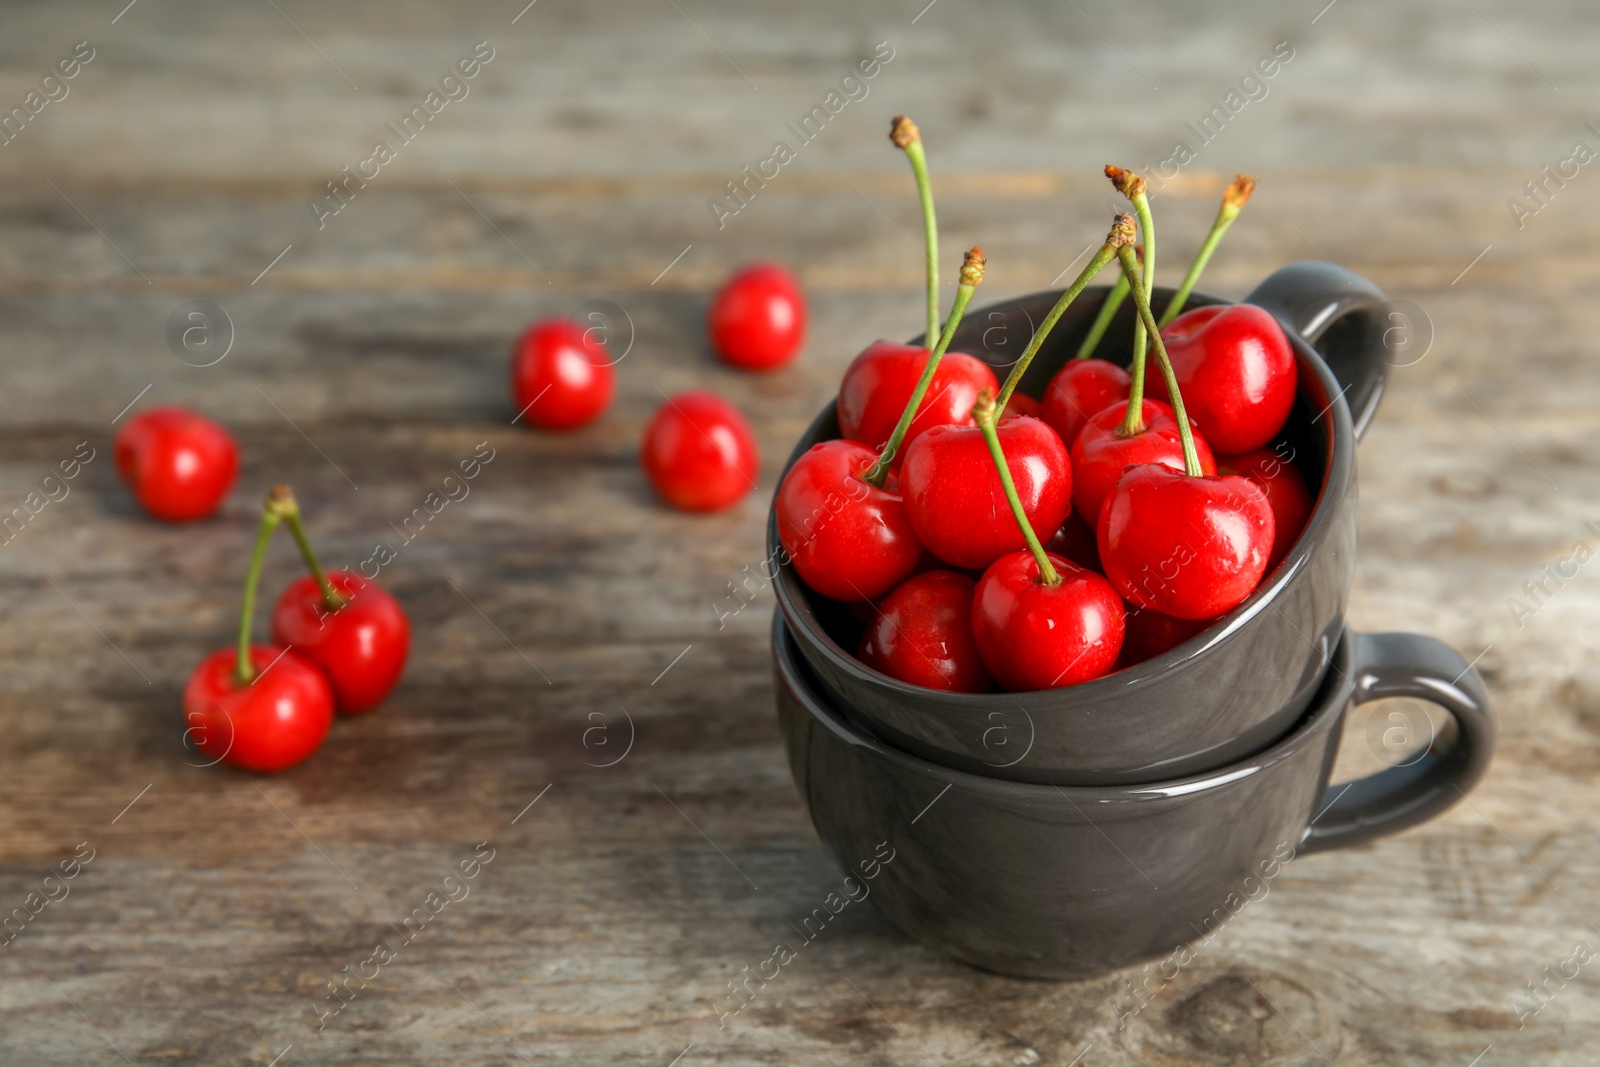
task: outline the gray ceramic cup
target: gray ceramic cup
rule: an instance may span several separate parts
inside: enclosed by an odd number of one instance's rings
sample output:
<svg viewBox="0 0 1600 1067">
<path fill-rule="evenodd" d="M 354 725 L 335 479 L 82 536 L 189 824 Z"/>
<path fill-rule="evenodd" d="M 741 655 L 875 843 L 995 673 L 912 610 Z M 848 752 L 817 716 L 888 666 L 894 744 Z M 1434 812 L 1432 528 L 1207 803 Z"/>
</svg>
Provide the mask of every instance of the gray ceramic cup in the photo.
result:
<svg viewBox="0 0 1600 1067">
<path fill-rule="evenodd" d="M 824 698 L 781 617 L 774 617 L 777 708 L 793 777 L 819 835 L 839 863 L 851 872 L 862 858 L 891 856 L 867 887 L 878 908 L 907 934 L 958 959 L 989 970 L 1026 977 L 1084 979 L 1151 958 L 1185 959 L 1182 950 L 1270 891 L 1277 876 L 1296 855 L 1362 843 L 1430 819 L 1461 799 L 1483 774 L 1493 749 L 1494 726 L 1481 681 L 1461 656 L 1435 639 L 1407 634 L 1346 634 L 1334 643 L 1328 672 L 1305 716 L 1281 739 L 1256 755 L 1197 776 L 1133 785 L 1077 788 L 1027 784 L 962 773 L 892 748 L 854 726 Z M 1418 758 L 1349 783 L 1329 786 L 1330 775 L 1349 706 L 1386 697 L 1408 697 L 1436 704 L 1450 714 L 1450 724 Z"/>
<path fill-rule="evenodd" d="M 1278 453 L 1298 466 L 1315 498 L 1314 510 L 1298 544 L 1252 596 L 1197 637 L 1157 657 L 1103 678 L 1068 688 L 1016 694 L 956 694 L 906 684 L 866 667 L 854 655 L 864 621 L 862 613 L 812 593 L 787 561 L 769 510 L 768 544 L 778 604 L 825 695 L 882 738 L 909 752 L 962 770 L 1017 781 L 1066 785 L 1117 784 L 1177 777 L 1229 763 L 1273 743 L 1301 717 L 1321 683 L 1344 625 L 1344 613 L 1354 574 L 1356 529 L 1355 444 L 1380 399 L 1390 356 L 1383 343 L 1384 296 L 1374 285 L 1329 263 L 1311 262 L 1287 266 L 1267 279 L 1246 299 L 1276 314 L 1291 338 L 1299 369 L 1298 394 Z M 1046 292 L 969 313 L 952 347 L 988 359 L 1002 376 L 1059 294 Z M 1069 309 L 1024 376 L 1020 389 L 1036 397 L 1071 355 L 1102 301 L 1091 292 Z M 834 405 L 828 405 L 796 446 L 790 464 L 815 443 L 838 436 Z M 1109 332 L 1103 355 L 1127 362 L 1132 311 L 1125 306 Z M 1153 306 L 1159 311 L 1171 294 L 1159 288 Z M 1223 302 L 1195 294 L 1191 307 Z"/>
</svg>

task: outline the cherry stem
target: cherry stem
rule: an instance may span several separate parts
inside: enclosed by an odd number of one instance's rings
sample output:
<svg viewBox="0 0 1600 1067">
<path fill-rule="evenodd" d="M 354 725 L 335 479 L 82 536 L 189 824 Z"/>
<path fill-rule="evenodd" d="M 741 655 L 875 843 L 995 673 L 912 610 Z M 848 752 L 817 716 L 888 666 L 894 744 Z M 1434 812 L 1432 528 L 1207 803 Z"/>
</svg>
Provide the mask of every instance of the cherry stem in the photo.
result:
<svg viewBox="0 0 1600 1067">
<path fill-rule="evenodd" d="M 1060 585 L 1061 580 L 1028 520 L 1016 490 L 996 429 L 996 419 L 1000 406 L 991 390 L 985 389 L 980 394 L 972 414 L 985 439 L 1013 515 L 1038 566 L 1041 584 L 1052 587 Z"/>
<path fill-rule="evenodd" d="M 285 485 L 274 486 L 269 498 L 269 506 L 276 508 L 289 529 L 304 561 L 319 586 L 327 610 L 336 611 L 344 607 L 346 602 L 332 586 L 311 545 L 303 524 L 300 510 L 290 488 Z"/>
<path fill-rule="evenodd" d="M 909 117 L 902 115 L 892 119 L 891 141 L 905 152 L 915 177 L 925 229 L 927 305 L 927 326 L 925 338 L 936 338 L 940 333 L 938 251 L 937 225 L 933 198 L 924 149 L 919 129 Z"/>
<path fill-rule="evenodd" d="M 1152 218 L 1144 179 L 1131 171 L 1108 165 L 1105 169 L 1106 175 L 1120 192 L 1130 200 L 1138 217 L 1145 250 L 1140 286 L 1148 303 L 1153 293 L 1156 252 L 1156 245 Z M 1135 321 L 1134 347 L 1131 374 L 1130 403 L 1127 416 L 1119 432 L 1123 436 L 1132 436 L 1143 431 L 1142 407 L 1148 336 L 1146 325 L 1141 317 Z"/>
<path fill-rule="evenodd" d="M 960 276 L 960 282 L 951 313 L 895 429 L 875 463 L 861 476 L 867 483 L 880 488 L 884 485 L 888 472 L 930 385 L 939 364 L 961 322 L 974 291 L 983 279 L 985 260 L 981 248 L 973 248 L 966 253 Z"/>
<path fill-rule="evenodd" d="M 1126 278 L 1119 273 L 1112 288 L 1074 357 L 1076 359 L 1087 359 L 1094 353 L 1115 315 L 1128 295 L 1129 284 Z M 1136 246 L 1136 254 L 1142 258 L 1142 246 Z"/>
<path fill-rule="evenodd" d="M 1025 371 L 1062 315 L 1087 286 L 1117 254 L 1115 246 L 1108 242 L 1102 246 L 1073 283 L 1061 296 L 1035 331 L 1026 350 L 1011 370 L 996 401 L 999 410 L 1004 410 Z"/>
<path fill-rule="evenodd" d="M 248 685 L 258 676 L 251 661 L 250 650 L 251 626 L 259 580 L 269 542 L 283 516 L 275 506 L 270 494 L 263 508 L 256 540 L 246 577 L 243 594 L 238 637 L 235 679 L 238 685 Z"/>
<path fill-rule="evenodd" d="M 1190 477 L 1200 477 L 1203 473 L 1177 380 L 1158 328 L 1150 309 L 1149 301 L 1140 287 L 1133 286 L 1131 291 L 1138 309 L 1140 318 L 1153 341 L 1153 345 L 1167 388 L 1177 422 L 1184 455 L 1185 471 Z M 1137 278 L 1138 269 L 1131 250 L 1125 247 L 1119 250 L 1119 260 L 1125 275 L 1131 279 Z"/>
<path fill-rule="evenodd" d="M 1220 241 L 1253 193 L 1255 182 L 1249 174 L 1239 174 L 1225 190 L 1213 227 L 1197 253 L 1182 283 L 1165 308 L 1158 325 L 1165 326 L 1181 312 L 1195 285 Z"/>
</svg>

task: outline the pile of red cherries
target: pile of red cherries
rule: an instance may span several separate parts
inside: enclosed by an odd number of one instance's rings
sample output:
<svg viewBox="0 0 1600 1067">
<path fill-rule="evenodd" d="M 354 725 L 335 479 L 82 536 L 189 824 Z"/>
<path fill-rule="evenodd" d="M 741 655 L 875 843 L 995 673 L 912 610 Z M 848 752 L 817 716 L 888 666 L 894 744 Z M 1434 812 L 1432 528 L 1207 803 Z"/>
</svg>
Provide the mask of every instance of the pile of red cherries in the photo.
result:
<svg viewBox="0 0 1600 1067">
<path fill-rule="evenodd" d="M 409 651 L 411 626 L 395 597 L 355 570 L 324 571 L 310 542 L 298 504 L 288 486 L 275 486 L 265 500 L 243 593 L 237 643 L 212 653 L 191 673 L 184 691 L 185 741 L 214 762 L 263 773 L 286 770 L 313 755 L 325 740 L 338 713 L 357 715 L 382 704 L 401 678 Z M 663 501 L 687 511 L 708 511 L 730 506 L 753 489 L 760 465 L 755 439 L 742 413 L 715 392 L 698 388 L 665 399 L 645 430 L 640 463 Z M 114 447 L 117 470 L 136 500 L 151 516 L 173 524 L 200 520 L 217 511 L 239 474 L 238 446 L 225 427 L 194 411 L 169 405 L 141 413 L 120 428 Z M 606 323 L 562 318 L 537 321 L 520 336 L 512 354 L 511 393 L 521 421 L 543 431 L 569 431 L 591 422 L 607 410 L 615 391 L 615 361 L 606 350 Z M 757 264 L 739 270 L 715 297 L 707 321 L 712 348 L 725 363 L 744 370 L 765 371 L 784 365 L 799 351 L 804 335 L 807 311 L 799 285 L 786 270 L 773 264 Z M 251 643 L 252 619 L 267 546 L 279 525 L 288 526 L 308 571 L 284 590 L 271 611 L 272 644 Z"/>
<path fill-rule="evenodd" d="M 918 183 L 929 241 L 927 347 L 876 341 L 853 360 L 839 385 L 838 438 L 815 445 L 796 460 L 781 484 L 774 505 L 784 558 L 814 593 L 871 611 L 857 654 L 866 665 L 912 685 L 962 692 L 1033 691 L 1087 682 L 1174 648 L 1247 598 L 1297 541 L 1311 511 L 1311 493 L 1279 438 L 1297 394 L 1297 363 L 1288 339 L 1272 315 L 1250 304 L 1181 309 L 1216 245 L 1250 196 L 1255 182 L 1243 174 L 1228 187 L 1212 230 L 1158 322 L 1150 307 L 1155 265 L 1155 237 L 1144 179 L 1115 166 L 1105 172 L 1135 211 L 1117 216 L 1104 244 L 1038 327 L 1003 384 L 983 360 L 947 350 L 986 267 L 981 249 L 967 252 L 953 307 L 941 323 L 933 209 L 920 133 L 903 115 L 894 121 L 890 140 L 908 156 Z M 1066 307 L 1114 260 L 1121 274 L 1079 350 L 1035 401 L 1014 389 Z M 1138 310 L 1130 369 L 1092 356 L 1118 308 L 1130 294 Z"/>
</svg>

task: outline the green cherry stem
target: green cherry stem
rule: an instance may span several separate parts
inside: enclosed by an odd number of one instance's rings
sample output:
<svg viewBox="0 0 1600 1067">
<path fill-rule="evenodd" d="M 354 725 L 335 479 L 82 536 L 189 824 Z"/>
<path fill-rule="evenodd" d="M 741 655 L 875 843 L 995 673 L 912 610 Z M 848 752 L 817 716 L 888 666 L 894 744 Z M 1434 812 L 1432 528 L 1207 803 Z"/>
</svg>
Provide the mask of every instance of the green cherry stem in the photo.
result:
<svg viewBox="0 0 1600 1067">
<path fill-rule="evenodd" d="M 244 586 L 239 626 L 236 665 L 234 675 L 236 683 L 240 686 L 250 684 L 257 676 L 250 657 L 251 624 L 255 606 L 257 590 L 266 552 L 272 536 L 283 517 L 275 504 L 274 496 L 270 493 L 263 507 L 257 535 Z"/>
<path fill-rule="evenodd" d="M 1184 455 L 1186 474 L 1194 478 L 1203 474 L 1178 383 L 1158 328 L 1151 312 L 1148 300 L 1140 287 L 1132 286 L 1132 291 L 1140 316 L 1153 343 L 1153 347 L 1165 381 L 1178 427 Z M 1131 249 L 1124 246 L 1117 251 L 1124 275 L 1132 279 L 1137 278 L 1138 268 Z"/>
<path fill-rule="evenodd" d="M 1182 310 L 1195 285 L 1220 241 L 1251 196 L 1255 187 L 1255 181 L 1249 174 L 1240 174 L 1230 184 L 1224 192 L 1219 211 L 1212 228 L 1195 257 L 1185 277 L 1158 321 L 1158 325 L 1164 326 L 1173 320 Z"/>
<path fill-rule="evenodd" d="M 1113 287 L 1107 297 L 1074 357 L 1076 359 L 1086 359 L 1093 355 L 1113 319 L 1128 295 L 1129 284 L 1126 278 L 1119 272 Z M 1143 251 L 1142 246 L 1135 246 L 1135 253 L 1142 260 Z"/>
<path fill-rule="evenodd" d="M 983 279 L 986 262 L 981 248 L 976 247 L 966 252 L 960 274 L 960 282 L 950 316 L 893 433 L 875 463 L 861 476 L 867 483 L 880 488 L 884 485 L 888 472 L 930 385 L 939 364 L 952 341 L 974 292 Z"/>
<path fill-rule="evenodd" d="M 1013 515 L 1038 566 L 1041 584 L 1052 587 L 1059 586 L 1061 579 L 1028 521 L 1011 476 L 996 428 L 996 418 L 1000 408 L 992 391 L 985 389 L 979 396 L 972 413 L 985 439 Z"/>
<path fill-rule="evenodd" d="M 289 487 L 285 485 L 274 486 L 269 499 L 269 506 L 275 507 L 287 525 L 305 563 L 319 585 L 327 611 L 337 611 L 345 605 L 345 601 L 332 587 L 311 545 L 303 524 L 298 504 Z"/>
<path fill-rule="evenodd" d="M 925 338 L 934 338 L 940 335 L 938 252 L 937 225 L 932 192 L 927 168 L 925 152 L 918 127 L 908 116 L 900 115 L 893 117 L 890 136 L 892 143 L 904 151 L 912 168 L 917 187 L 925 229 L 927 305 L 927 327 Z"/>
<path fill-rule="evenodd" d="M 1145 180 L 1133 172 L 1107 164 L 1104 172 L 1119 192 L 1129 199 L 1137 214 L 1145 248 L 1140 285 L 1148 303 L 1153 291 L 1156 251 L 1156 245 Z M 1132 382 L 1128 415 L 1120 431 L 1124 436 L 1130 436 L 1143 430 L 1141 403 L 1143 398 L 1145 367 L 1148 344 L 1147 328 L 1142 319 L 1136 319 L 1135 326 L 1133 358 L 1130 370 Z"/>
<path fill-rule="evenodd" d="M 1102 246 L 1073 283 L 1061 296 L 1035 331 L 1027 348 L 1010 372 L 996 401 L 999 410 L 1004 410 L 1025 371 L 1062 315 L 1087 286 L 1117 254 L 1116 247 L 1108 241 Z"/>
</svg>

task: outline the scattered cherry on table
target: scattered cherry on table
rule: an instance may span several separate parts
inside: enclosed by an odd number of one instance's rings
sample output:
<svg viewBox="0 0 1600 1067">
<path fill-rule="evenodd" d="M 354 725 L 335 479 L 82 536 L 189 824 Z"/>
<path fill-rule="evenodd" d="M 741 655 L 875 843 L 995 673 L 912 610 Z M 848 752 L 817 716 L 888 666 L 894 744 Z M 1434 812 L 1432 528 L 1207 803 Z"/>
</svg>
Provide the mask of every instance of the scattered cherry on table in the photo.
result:
<svg viewBox="0 0 1600 1067">
<path fill-rule="evenodd" d="M 175 406 L 164 406 L 142 413 L 121 427 L 115 439 L 114 454 L 118 473 L 142 507 L 154 517 L 170 522 L 194 521 L 213 513 L 235 481 L 238 468 L 238 449 L 231 435 L 219 424 L 191 410 Z"/>
<path fill-rule="evenodd" d="M 611 360 L 597 328 L 588 328 L 568 319 L 545 319 L 530 326 L 517 341 L 511 364 L 511 391 L 520 419 L 529 425 L 548 430 L 570 430 L 591 422 L 607 409 L 615 393 L 615 375 Z"/>
<path fill-rule="evenodd" d="M 747 266 L 735 273 L 715 296 L 708 315 L 708 330 L 714 351 L 726 363 L 745 370 L 764 371 L 784 365 L 794 357 L 803 343 L 808 313 L 803 293 L 795 277 L 780 264 L 763 262 Z"/>
<path fill-rule="evenodd" d="M 182 696 L 187 739 L 214 761 L 262 773 L 280 772 L 308 758 L 321 745 L 332 723 L 335 707 L 333 691 L 321 670 L 289 648 L 250 644 L 251 624 L 262 566 L 270 538 L 282 517 L 270 496 L 263 512 L 245 582 L 236 647 L 218 650 L 201 662 L 188 679 Z"/>
<path fill-rule="evenodd" d="M 732 505 L 754 488 L 759 470 L 759 452 L 748 422 L 734 405 L 710 390 L 697 389 L 679 393 L 663 402 L 646 428 L 640 458 L 650 482 L 664 501 L 683 511 L 713 511 Z"/>
<path fill-rule="evenodd" d="M 375 707 L 387 697 L 402 675 L 409 651 L 410 629 L 408 618 L 395 598 L 375 582 L 347 569 L 324 572 L 309 542 L 297 502 L 286 486 L 277 486 L 271 498 L 291 532 L 310 572 L 290 584 L 279 597 L 271 614 L 274 642 L 289 647 L 323 671 L 332 689 L 338 711 L 357 715 Z"/>
</svg>

